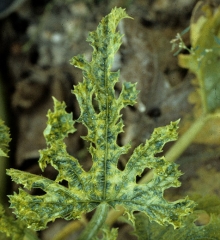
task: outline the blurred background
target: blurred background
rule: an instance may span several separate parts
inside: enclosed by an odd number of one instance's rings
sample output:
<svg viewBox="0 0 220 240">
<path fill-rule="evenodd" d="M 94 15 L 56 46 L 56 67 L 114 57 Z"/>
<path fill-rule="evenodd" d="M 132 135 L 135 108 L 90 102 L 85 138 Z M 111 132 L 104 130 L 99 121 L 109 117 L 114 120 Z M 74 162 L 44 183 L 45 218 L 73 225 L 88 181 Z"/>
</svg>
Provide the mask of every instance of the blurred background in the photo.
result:
<svg viewBox="0 0 220 240">
<path fill-rule="evenodd" d="M 131 141 L 132 149 L 149 138 L 154 128 L 165 125 L 180 118 L 184 119 L 193 109 L 193 105 L 189 103 L 188 96 L 195 90 L 190 81 L 195 77 L 185 69 L 178 66 L 177 57 L 172 54 L 170 41 L 179 33 L 189 26 L 193 9 L 198 1 L 194 0 L 83 0 L 1 0 L 0 7 L 0 116 L 11 129 L 10 159 L 3 159 L 0 163 L 1 202 L 6 202 L 5 195 L 17 189 L 5 175 L 5 168 L 12 167 L 38 174 L 42 174 L 38 166 L 39 150 L 46 147 L 43 131 L 46 126 L 47 119 L 46 115 L 48 110 L 53 108 L 52 96 L 67 103 L 67 112 L 73 112 L 74 119 L 79 116 L 79 109 L 75 98 L 71 93 L 71 88 L 83 79 L 81 71 L 70 65 L 69 60 L 77 54 L 84 54 L 87 59 L 91 59 L 92 49 L 86 41 L 89 31 L 95 30 L 101 18 L 109 13 L 114 6 L 123 7 L 133 19 L 125 19 L 119 25 L 118 29 L 124 36 L 122 45 L 115 58 L 112 71 L 121 70 L 120 81 L 137 82 L 137 87 L 140 91 L 136 105 L 123 110 L 124 133 L 119 135 L 118 142 L 121 146 Z M 207 194 L 213 193 L 220 196 L 220 163 L 219 165 L 220 151 L 217 144 L 193 143 L 177 161 L 184 175 L 181 177 L 182 187 L 166 192 L 168 199 L 175 199 L 192 192 Z M 79 137 L 86 134 L 86 130 L 82 125 L 77 125 L 78 131 L 74 134 L 69 136 L 66 142 L 69 153 L 77 157 L 86 170 L 90 168 L 92 163 L 87 150 L 88 144 Z M 52 239 L 51 234 L 55 234 L 66 223 L 62 220 L 51 224 L 51 228 L 40 234 L 43 240 Z M 58 173 L 49 165 L 43 174 L 53 180 Z M 122 170 L 126 164 L 127 156 L 121 156 L 118 167 Z M 190 47 L 189 32 L 182 36 L 186 46 Z M 127 239 L 127 229 L 122 228 L 119 239 Z M 218 1 L 203 1 L 208 2 L 215 8 L 219 5 Z M 120 94 L 121 84 L 115 86 L 116 94 Z M 164 149 L 165 153 L 172 144 L 168 144 Z M 186 131 L 182 127 L 182 132 Z"/>
</svg>

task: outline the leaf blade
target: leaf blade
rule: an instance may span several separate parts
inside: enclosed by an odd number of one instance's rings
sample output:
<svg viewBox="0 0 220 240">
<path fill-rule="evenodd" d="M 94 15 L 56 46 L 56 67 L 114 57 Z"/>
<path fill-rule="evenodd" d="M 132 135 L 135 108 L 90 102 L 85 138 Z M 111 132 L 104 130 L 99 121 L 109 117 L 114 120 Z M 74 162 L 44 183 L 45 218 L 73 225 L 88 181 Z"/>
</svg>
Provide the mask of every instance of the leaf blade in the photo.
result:
<svg viewBox="0 0 220 240">
<path fill-rule="evenodd" d="M 0 119 L 0 156 L 7 157 L 8 157 L 8 151 L 9 151 L 8 147 L 9 143 L 11 140 L 9 132 L 9 128 L 3 123 L 5 122 Z"/>
<path fill-rule="evenodd" d="M 41 196 L 33 196 L 21 189 L 19 194 L 10 195 L 11 207 L 15 207 L 16 214 L 27 222 L 29 226 L 37 230 L 45 228 L 47 223 L 59 217 L 67 219 L 76 219 L 82 214 L 92 210 L 101 204 L 108 204 L 114 208 L 118 205 L 124 206 L 129 217 L 133 220 L 133 211 L 142 211 L 161 224 L 168 222 L 176 227 L 180 226 L 182 217 L 192 210 L 194 203 L 186 198 L 172 203 L 167 202 L 163 197 L 163 190 L 173 186 L 180 186 L 178 178 L 181 174 L 174 163 L 168 163 L 163 157 L 158 158 L 153 155 L 162 151 L 162 147 L 166 142 L 176 140 L 177 121 L 165 127 L 155 130 L 150 140 L 135 150 L 124 171 L 119 170 L 117 166 L 118 160 L 121 154 L 127 153 L 131 145 L 119 146 L 117 142 L 118 133 L 123 132 L 123 123 L 120 112 L 125 106 L 135 104 L 138 92 L 133 83 L 123 83 L 121 92 L 118 98 L 115 97 L 115 85 L 119 80 L 119 72 L 111 72 L 111 65 L 115 54 L 121 44 L 121 36 L 116 30 L 116 26 L 121 19 L 129 17 L 122 8 L 114 8 L 110 14 L 103 18 L 96 31 L 90 33 L 88 40 L 93 48 L 92 59 L 90 63 L 81 55 L 73 58 L 70 63 L 83 70 L 83 82 L 74 87 L 73 91 L 79 103 L 80 115 L 76 121 L 84 125 L 88 131 L 87 135 L 82 138 L 90 143 L 89 150 L 92 157 L 93 165 L 87 173 L 80 165 L 78 160 L 68 154 L 63 140 L 70 133 L 75 133 L 74 123 L 71 114 L 66 113 L 64 104 L 54 99 L 54 112 L 49 111 L 47 127 L 44 133 L 48 148 L 41 151 L 39 163 L 42 170 L 50 163 L 59 173 L 55 181 L 39 176 L 14 170 L 8 170 L 8 174 L 15 181 L 24 185 L 27 189 L 40 188 L 46 193 Z M 141 174 L 147 166 L 155 170 L 155 176 L 150 183 L 138 185 L 136 181 L 136 176 Z M 69 183 L 67 188 L 60 184 L 63 179 Z M 93 103 L 94 99 L 97 104 L 97 110 Z M 26 205 L 27 212 L 21 205 Z"/>
</svg>

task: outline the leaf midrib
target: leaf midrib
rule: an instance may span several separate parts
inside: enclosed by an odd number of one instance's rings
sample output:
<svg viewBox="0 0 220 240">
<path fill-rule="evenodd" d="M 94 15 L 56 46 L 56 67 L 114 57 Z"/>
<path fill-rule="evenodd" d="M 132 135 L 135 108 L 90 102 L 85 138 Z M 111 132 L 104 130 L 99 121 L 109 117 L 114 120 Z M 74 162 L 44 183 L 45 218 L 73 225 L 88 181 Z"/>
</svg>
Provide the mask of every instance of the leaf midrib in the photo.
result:
<svg viewBox="0 0 220 240">
<path fill-rule="evenodd" d="M 106 168 L 108 156 L 108 139 L 109 119 L 109 108 L 108 91 L 108 79 L 107 72 L 108 70 L 106 66 L 106 60 L 104 60 L 104 76 L 106 97 L 105 101 L 106 107 L 105 126 L 105 138 L 104 136 L 105 142 L 105 147 L 104 164 L 104 184 L 103 195 L 103 199 L 106 199 L 106 190 L 107 180 L 107 176 L 106 171 L 107 173 L 107 166 Z"/>
</svg>

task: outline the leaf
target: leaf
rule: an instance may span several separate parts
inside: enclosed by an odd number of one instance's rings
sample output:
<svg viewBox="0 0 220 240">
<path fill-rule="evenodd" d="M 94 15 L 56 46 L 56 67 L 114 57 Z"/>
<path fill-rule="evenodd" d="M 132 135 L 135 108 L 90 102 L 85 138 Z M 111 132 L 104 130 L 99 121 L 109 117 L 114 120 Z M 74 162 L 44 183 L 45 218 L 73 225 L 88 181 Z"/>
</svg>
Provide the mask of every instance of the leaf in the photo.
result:
<svg viewBox="0 0 220 240">
<path fill-rule="evenodd" d="M 142 212 L 136 216 L 136 231 L 135 235 L 137 235 L 139 240 L 153 240 L 158 239 L 162 240 L 173 239 L 184 240 L 188 239 L 199 240 L 206 240 L 211 239 L 216 240 L 220 239 L 219 227 L 220 225 L 220 218 L 215 215 L 211 215 L 211 218 L 209 224 L 204 226 L 197 226 L 193 223 L 195 219 L 195 215 L 191 215 L 184 221 L 185 225 L 185 226 L 179 229 L 174 230 L 171 226 L 166 227 L 158 224 L 154 222 L 150 222 L 146 215 L 145 216 Z"/>
<path fill-rule="evenodd" d="M 219 65 L 220 49 L 219 43 L 220 31 L 219 18 L 220 20 L 220 7 L 213 10 L 211 4 L 206 3 L 199 1 L 195 8 L 191 19 L 190 30 L 190 38 L 191 44 L 193 49 L 197 49 L 190 54 L 179 54 L 179 65 L 182 67 L 187 68 L 196 75 L 196 78 L 199 84 L 199 93 L 201 98 L 202 110 L 205 113 L 213 113 L 218 110 L 219 112 L 220 104 L 219 98 L 220 94 L 220 89 L 219 85 L 220 71 Z"/>
<path fill-rule="evenodd" d="M 166 227 L 158 224 L 154 222 L 150 222 L 148 217 L 142 213 L 137 214 L 135 223 L 136 227 L 135 235 L 138 236 L 138 240 L 153 240 L 158 239 L 162 240 L 173 239 L 184 240 L 188 239 L 199 240 L 206 240 L 211 239 L 216 240 L 220 239 L 220 234 L 219 230 L 220 222 L 220 218 L 219 214 L 220 210 L 220 199 L 214 196 L 209 196 L 203 197 L 196 195 L 198 196 L 193 197 L 193 200 L 196 200 L 198 204 L 195 208 L 194 213 L 187 216 L 184 220 L 184 227 L 175 230 L 170 226 Z M 195 225 L 197 219 L 204 215 L 206 211 L 210 216 L 208 224 L 202 225 Z"/>
<path fill-rule="evenodd" d="M 188 54 L 180 54 L 178 60 L 181 67 L 189 69 L 196 77 L 192 82 L 194 89 L 189 96 L 189 102 L 194 105 L 193 112 L 186 115 L 182 122 L 180 134 L 184 133 L 194 121 L 204 114 L 208 120 L 204 125 L 201 131 L 196 136 L 193 141 L 197 143 L 219 145 L 219 134 L 218 134 L 220 127 L 219 121 L 220 107 L 220 92 L 219 83 L 220 71 L 219 67 L 220 45 L 219 46 L 220 28 L 219 22 L 220 16 L 220 7 L 214 7 L 211 3 L 199 1 L 194 8 L 190 25 L 190 41 L 193 50 Z"/>
<path fill-rule="evenodd" d="M 16 220 L 11 217 L 5 215 L 5 213 L 4 209 L 2 205 L 0 205 L 0 232 L 1 232 L 5 233 L 8 238 L 9 236 L 11 240 L 20 240 L 24 239 L 24 237 L 28 235 L 29 231 L 30 232 L 29 237 L 30 235 L 31 234 L 35 234 L 30 230 L 26 229 L 26 225 L 20 221 L 18 220 Z M 34 238 L 32 239 L 36 239 L 38 238 Z"/>
<path fill-rule="evenodd" d="M 81 55 L 73 58 L 70 63 L 83 70 L 83 82 L 74 87 L 74 93 L 78 101 L 81 112 L 77 122 L 83 124 L 88 129 L 88 134 L 82 138 L 90 143 L 89 150 L 92 157 L 93 165 L 87 173 L 80 165 L 78 161 L 67 153 L 64 139 L 68 134 L 76 131 L 73 125 L 72 115 L 65 112 L 65 104 L 54 99 L 54 112 L 49 111 L 47 127 L 44 133 L 48 148 L 40 152 L 39 164 L 42 170 L 50 163 L 59 173 L 55 181 L 43 177 L 13 169 L 7 171 L 14 181 L 23 185 L 26 189 L 39 188 L 46 193 L 40 196 L 33 196 L 21 188 L 18 193 L 10 196 L 11 206 L 18 217 L 27 222 L 28 226 L 36 230 L 44 229 L 49 221 L 53 221 L 57 218 L 74 219 L 78 218 L 83 214 L 91 211 L 101 204 L 105 203 L 114 208 L 118 205 L 122 205 L 131 220 L 134 221 L 133 211 L 142 211 L 152 219 L 162 224 L 170 223 L 177 227 L 181 226 L 181 218 L 191 212 L 195 204 L 188 198 L 174 202 L 167 202 L 163 197 L 164 190 L 170 187 L 177 187 L 181 185 L 177 178 L 182 174 L 177 170 L 177 165 L 166 161 L 164 157 L 155 157 L 155 154 L 160 153 L 165 143 L 176 140 L 177 136 L 178 121 L 172 122 L 167 126 L 155 129 L 150 139 L 135 149 L 123 172 L 117 168 L 118 160 L 121 155 L 126 153 L 131 145 L 119 146 L 117 142 L 118 133 L 123 132 L 123 124 L 120 113 L 121 109 L 128 105 L 136 104 L 137 91 L 134 84 L 127 82 L 123 83 L 122 90 L 118 98 L 115 97 L 114 87 L 119 77 L 119 72 L 111 72 L 111 67 L 114 57 L 121 44 L 121 35 L 115 30 L 121 19 L 129 17 L 122 8 L 114 8 L 109 15 L 103 18 L 96 31 L 90 33 L 88 39 L 93 49 L 92 59 L 90 63 Z M 141 176 L 145 168 L 155 168 L 154 178 L 147 184 L 136 184 L 136 176 Z M 59 183 L 64 180 L 68 182 L 68 187 L 64 187 Z M 97 102 L 98 110 L 93 106 L 93 99 Z"/>
<path fill-rule="evenodd" d="M 4 123 L 0 118 L 0 156 L 7 157 L 8 157 L 8 146 L 11 139 L 10 140 L 9 128 L 7 126 L 6 127 Z"/>
<path fill-rule="evenodd" d="M 220 217 L 220 198 L 218 196 L 212 195 L 208 195 L 204 196 L 197 194 L 195 194 L 189 197 L 197 203 L 197 207 L 196 205 L 195 210 L 203 210 L 207 212 L 209 214 L 219 215 Z"/>
</svg>

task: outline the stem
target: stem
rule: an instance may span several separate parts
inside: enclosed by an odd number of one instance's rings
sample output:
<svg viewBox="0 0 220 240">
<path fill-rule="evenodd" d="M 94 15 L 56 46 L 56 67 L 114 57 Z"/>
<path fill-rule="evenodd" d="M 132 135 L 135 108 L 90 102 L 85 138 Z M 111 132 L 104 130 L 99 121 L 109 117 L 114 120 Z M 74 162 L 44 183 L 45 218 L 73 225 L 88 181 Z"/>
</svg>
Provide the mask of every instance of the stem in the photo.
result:
<svg viewBox="0 0 220 240">
<path fill-rule="evenodd" d="M 123 215 L 124 211 L 124 208 L 121 206 L 117 206 L 116 209 L 113 209 L 109 211 L 107 218 L 105 223 L 107 224 L 105 225 L 112 226 L 114 224 L 121 215 Z"/>
<path fill-rule="evenodd" d="M 165 156 L 168 161 L 173 162 L 179 158 L 184 151 L 185 151 L 195 138 L 197 134 L 198 134 L 209 119 L 210 117 L 206 115 L 201 115 L 190 127 L 179 139 L 179 140 L 175 142 L 175 143 L 169 150 Z"/>
<path fill-rule="evenodd" d="M 81 222 L 81 220 L 79 221 L 75 221 L 71 222 L 64 227 L 58 234 L 58 235 L 53 238 L 53 240 L 63 240 L 67 238 L 67 236 L 68 236 L 74 232 L 78 231 L 85 226 L 87 222 L 86 221 L 84 218 Z"/>
<path fill-rule="evenodd" d="M 91 220 L 88 224 L 85 229 L 79 237 L 78 240 L 90 240 L 95 236 L 96 236 L 100 228 L 101 228 L 105 221 L 108 213 L 108 205 L 106 202 L 102 202 L 97 208 L 96 211 Z"/>
</svg>

